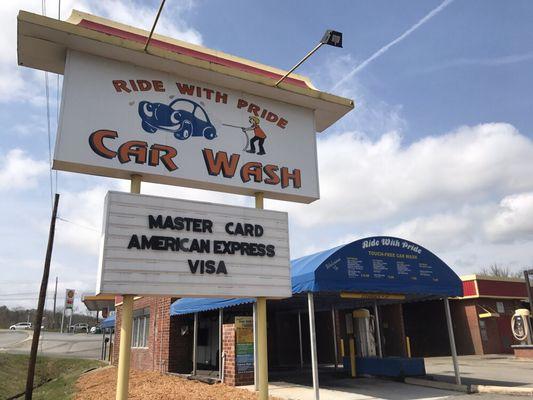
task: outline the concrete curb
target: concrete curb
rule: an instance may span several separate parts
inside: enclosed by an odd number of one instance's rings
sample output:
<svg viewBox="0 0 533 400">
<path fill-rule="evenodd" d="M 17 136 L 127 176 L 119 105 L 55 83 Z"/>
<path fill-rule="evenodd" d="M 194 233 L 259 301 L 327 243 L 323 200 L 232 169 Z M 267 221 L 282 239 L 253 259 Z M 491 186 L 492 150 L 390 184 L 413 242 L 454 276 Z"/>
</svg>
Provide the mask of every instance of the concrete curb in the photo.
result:
<svg viewBox="0 0 533 400">
<path fill-rule="evenodd" d="M 412 378 L 408 377 L 404 379 L 404 383 L 409 384 L 420 386 L 430 387 L 444 390 L 448 390 L 461 392 L 466 393 L 471 393 L 470 389 L 468 385 L 459 385 L 452 383 L 445 382 L 433 380 L 424 379 L 420 378 Z"/>
<path fill-rule="evenodd" d="M 508 387 L 500 386 L 478 385 L 471 385 L 472 394 L 473 393 L 501 394 L 519 396 L 533 396 L 533 388 L 529 387 Z"/>
<path fill-rule="evenodd" d="M 533 387 L 513 387 L 501 386 L 479 385 L 458 385 L 452 383 L 420 378 L 408 378 L 410 377 L 404 379 L 404 383 L 409 384 L 434 388 L 461 392 L 466 393 L 474 393 L 497 394 L 519 396 L 529 396 L 533 397 Z"/>
</svg>

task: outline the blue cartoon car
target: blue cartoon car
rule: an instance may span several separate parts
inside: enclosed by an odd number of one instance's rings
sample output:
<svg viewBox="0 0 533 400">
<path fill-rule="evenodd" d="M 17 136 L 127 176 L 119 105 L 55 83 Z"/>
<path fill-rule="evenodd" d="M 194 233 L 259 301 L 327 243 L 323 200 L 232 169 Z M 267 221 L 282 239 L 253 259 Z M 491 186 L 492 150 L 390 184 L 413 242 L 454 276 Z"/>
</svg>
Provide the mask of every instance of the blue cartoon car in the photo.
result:
<svg viewBox="0 0 533 400">
<path fill-rule="evenodd" d="M 154 133 L 158 130 L 162 130 L 172 132 L 177 139 L 184 140 L 192 136 L 202 136 L 207 139 L 211 140 L 217 137 L 216 130 L 203 107 L 193 101 L 187 99 L 179 98 L 167 105 L 162 103 L 154 103 L 146 101 L 141 101 L 137 109 L 142 121 L 141 125 L 144 130 L 149 133 Z"/>
</svg>

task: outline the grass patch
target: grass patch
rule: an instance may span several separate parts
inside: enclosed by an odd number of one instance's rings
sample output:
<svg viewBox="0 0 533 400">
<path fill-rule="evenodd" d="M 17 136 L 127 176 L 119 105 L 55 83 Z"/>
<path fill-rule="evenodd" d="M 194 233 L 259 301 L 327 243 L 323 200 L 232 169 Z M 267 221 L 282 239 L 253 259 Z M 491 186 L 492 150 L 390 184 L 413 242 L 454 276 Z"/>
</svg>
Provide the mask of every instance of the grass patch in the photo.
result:
<svg viewBox="0 0 533 400">
<path fill-rule="evenodd" d="M 36 367 L 34 382 L 34 387 L 51 379 L 57 379 L 34 390 L 34 399 L 53 399 L 61 400 L 70 398 L 74 390 L 74 384 L 76 380 L 83 371 L 92 368 L 102 366 L 101 362 L 94 360 L 88 360 L 68 358 L 42 357 L 38 357 Z M 22 392 L 25 390 L 26 379 L 29 356 L 24 355 L 0 353 L 0 399 L 4 399 Z"/>
</svg>

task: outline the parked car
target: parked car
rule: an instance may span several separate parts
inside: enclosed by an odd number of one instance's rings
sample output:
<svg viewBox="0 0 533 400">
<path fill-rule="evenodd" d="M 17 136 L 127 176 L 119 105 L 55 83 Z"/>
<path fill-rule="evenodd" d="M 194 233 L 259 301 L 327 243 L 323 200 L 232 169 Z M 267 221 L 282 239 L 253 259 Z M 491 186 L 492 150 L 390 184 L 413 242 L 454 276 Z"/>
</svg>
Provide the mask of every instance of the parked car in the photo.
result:
<svg viewBox="0 0 533 400">
<path fill-rule="evenodd" d="M 32 329 L 32 323 L 30 322 L 19 322 L 9 327 L 10 330 L 25 330 Z"/>
<path fill-rule="evenodd" d="M 71 325 L 69 328 L 69 332 L 75 333 L 78 332 L 82 332 L 89 333 L 89 327 L 87 323 L 76 323 L 78 324 Z"/>
<path fill-rule="evenodd" d="M 90 333 L 94 334 L 98 334 L 102 333 L 102 330 L 100 326 L 98 325 L 94 326 L 90 328 Z"/>
</svg>

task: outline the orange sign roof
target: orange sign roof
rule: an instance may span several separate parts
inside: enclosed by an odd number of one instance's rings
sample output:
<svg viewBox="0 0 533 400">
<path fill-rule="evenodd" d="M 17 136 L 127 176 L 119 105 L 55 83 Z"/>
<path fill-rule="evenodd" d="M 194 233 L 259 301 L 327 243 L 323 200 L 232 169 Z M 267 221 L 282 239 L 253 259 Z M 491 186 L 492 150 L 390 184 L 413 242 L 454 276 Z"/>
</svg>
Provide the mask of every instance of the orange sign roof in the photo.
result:
<svg viewBox="0 0 533 400">
<path fill-rule="evenodd" d="M 184 77 L 239 90 L 256 95 L 314 109 L 315 113 L 316 130 L 320 132 L 329 127 L 354 107 L 352 100 L 317 90 L 308 78 L 297 74 L 292 74 L 276 88 L 274 84 L 285 74 L 283 70 L 161 35 L 154 34 L 146 53 L 144 49 L 149 32 L 92 15 L 74 10 L 68 21 L 62 21 L 23 11 L 18 12 L 18 61 L 21 65 L 56 73 L 63 74 L 67 49 L 71 49 L 88 53 L 103 57 L 131 63 L 144 67 L 171 73 Z"/>
</svg>

